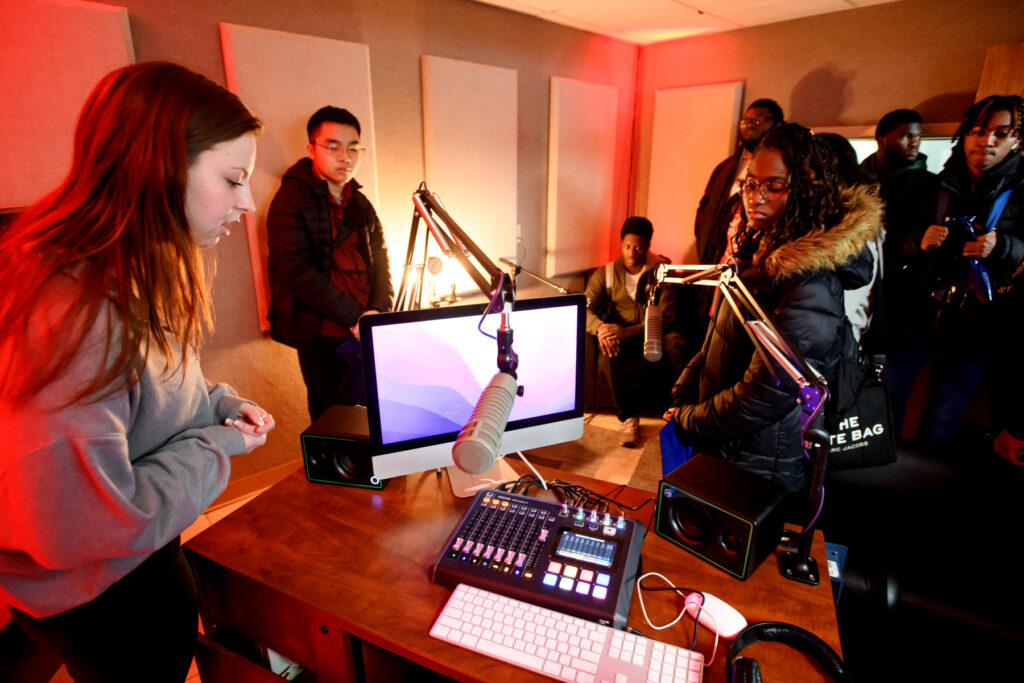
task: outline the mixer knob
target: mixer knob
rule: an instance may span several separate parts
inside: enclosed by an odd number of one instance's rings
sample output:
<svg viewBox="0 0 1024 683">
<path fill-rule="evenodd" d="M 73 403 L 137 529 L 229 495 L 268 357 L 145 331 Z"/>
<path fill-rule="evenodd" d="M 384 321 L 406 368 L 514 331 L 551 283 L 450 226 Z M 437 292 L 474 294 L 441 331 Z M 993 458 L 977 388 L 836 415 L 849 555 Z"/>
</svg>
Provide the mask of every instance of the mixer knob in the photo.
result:
<svg viewBox="0 0 1024 683">
<path fill-rule="evenodd" d="M 547 540 L 548 534 L 548 530 L 549 529 L 545 528 L 541 530 L 538 540 L 540 542 L 544 542 Z"/>
<path fill-rule="evenodd" d="M 458 537 L 452 547 L 454 551 L 458 551 L 461 547 L 464 541 L 464 539 L 460 537 Z"/>
<path fill-rule="evenodd" d="M 472 554 L 475 556 L 479 556 L 480 555 L 482 550 L 483 550 L 483 543 L 477 543 L 475 548 L 474 549 Z"/>
<path fill-rule="evenodd" d="M 523 567 L 526 558 L 526 554 L 524 553 L 520 553 L 516 562 L 516 567 L 521 568 Z"/>
<path fill-rule="evenodd" d="M 487 548 L 483 554 L 483 558 L 487 560 L 489 560 L 494 550 L 494 546 L 487 546 Z"/>
</svg>

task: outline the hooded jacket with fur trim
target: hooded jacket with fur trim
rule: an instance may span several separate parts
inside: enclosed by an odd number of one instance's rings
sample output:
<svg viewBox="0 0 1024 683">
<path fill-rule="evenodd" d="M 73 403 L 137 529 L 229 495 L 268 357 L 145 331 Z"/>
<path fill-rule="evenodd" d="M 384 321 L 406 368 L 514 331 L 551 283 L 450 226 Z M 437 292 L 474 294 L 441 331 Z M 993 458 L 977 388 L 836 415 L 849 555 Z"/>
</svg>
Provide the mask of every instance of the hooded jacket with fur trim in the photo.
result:
<svg viewBox="0 0 1024 683">
<path fill-rule="evenodd" d="M 694 443 L 698 451 L 716 454 L 757 475 L 778 482 L 791 491 L 798 491 L 806 481 L 805 458 L 801 443 L 796 384 L 779 371 L 780 384 L 755 348 L 732 310 L 717 293 L 712 310 L 712 320 L 702 348 L 684 370 L 673 390 L 673 405 L 679 408 L 674 417 L 675 429 L 684 442 Z M 866 245 L 877 237 L 881 229 L 882 203 L 871 190 L 861 187 L 843 190 L 844 217 L 832 230 L 817 229 L 770 252 L 758 251 L 749 263 L 740 264 L 740 278 L 785 339 L 831 383 L 839 365 L 843 360 L 844 290 L 858 288 L 870 281 L 874 263 Z"/>
</svg>

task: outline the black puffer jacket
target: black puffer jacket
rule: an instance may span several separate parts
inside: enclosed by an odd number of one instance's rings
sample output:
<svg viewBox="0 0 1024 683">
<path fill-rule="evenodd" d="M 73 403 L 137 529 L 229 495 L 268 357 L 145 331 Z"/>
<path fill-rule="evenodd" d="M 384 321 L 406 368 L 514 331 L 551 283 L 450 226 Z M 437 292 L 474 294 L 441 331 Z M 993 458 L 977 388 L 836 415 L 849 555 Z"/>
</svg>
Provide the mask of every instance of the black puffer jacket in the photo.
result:
<svg viewBox="0 0 1024 683">
<path fill-rule="evenodd" d="M 728 459 L 744 469 L 796 491 L 804 485 L 806 476 L 795 384 L 780 372 L 781 384 L 776 385 L 771 368 L 767 367 L 732 311 L 718 295 L 712 312 L 713 318 L 701 351 L 693 358 L 680 377 L 673 392 L 674 404 L 680 407 L 673 420 L 682 440 L 696 443 L 698 449 Z M 758 252 L 740 272 L 740 277 L 777 328 L 800 355 L 831 381 L 843 357 L 844 291 L 869 283 L 874 263 L 865 245 L 877 236 L 881 228 L 881 203 L 871 191 L 857 187 L 843 193 L 846 212 L 840 224 L 828 231 L 816 230 L 769 253 Z"/>
<path fill-rule="evenodd" d="M 358 300 L 350 294 L 337 288 L 331 281 L 331 263 L 335 245 L 332 240 L 330 210 L 327 183 L 314 175 L 310 158 L 304 158 L 295 163 L 286 173 L 268 211 L 267 226 L 269 247 L 268 272 L 271 290 L 270 319 L 272 338 L 300 350 L 310 350 L 319 336 L 322 322 L 325 318 L 346 328 L 353 326 L 364 311 Z M 394 294 L 389 271 L 389 260 L 382 227 L 371 203 L 358 189 L 359 184 L 352 180 L 353 190 L 345 209 L 339 237 L 343 240 L 353 230 L 358 231 L 360 248 L 367 263 L 371 287 L 367 310 L 390 311 Z"/>
</svg>

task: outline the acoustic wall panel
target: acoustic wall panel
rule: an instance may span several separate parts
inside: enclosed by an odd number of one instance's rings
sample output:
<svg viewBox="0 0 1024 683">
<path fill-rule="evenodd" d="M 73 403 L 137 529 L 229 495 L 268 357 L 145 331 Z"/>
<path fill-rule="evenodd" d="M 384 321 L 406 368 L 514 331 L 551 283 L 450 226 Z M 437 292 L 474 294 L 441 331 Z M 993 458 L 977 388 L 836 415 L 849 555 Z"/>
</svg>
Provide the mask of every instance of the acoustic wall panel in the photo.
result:
<svg viewBox="0 0 1024 683">
<path fill-rule="evenodd" d="M 421 59 L 424 136 L 425 178 L 429 189 L 438 195 L 448 213 L 492 261 L 516 256 L 517 207 L 517 74 L 515 70 L 425 55 Z M 467 276 L 456 281 L 460 291 L 469 291 L 476 287 Z"/>
<path fill-rule="evenodd" d="M 134 63 L 135 57 L 125 8 L 89 2 L 56 2 L 3 0 L 0 4 L 0 90 L 3 100 L 0 113 L 0 208 L 25 206 L 60 183 L 67 174 L 70 166 L 75 126 L 85 100 L 100 78 L 113 70 Z"/>
<path fill-rule="evenodd" d="M 237 93 L 254 114 L 264 122 L 265 130 L 258 140 L 256 166 L 251 182 L 256 209 L 255 215 L 246 215 L 246 228 L 261 330 L 270 329 L 266 317 L 269 300 L 269 288 L 266 277 L 266 212 L 285 172 L 297 160 L 307 155 L 306 122 L 315 111 L 325 105 L 340 106 L 351 111 L 360 122 L 362 144 L 366 149 L 356 175 L 365 195 L 377 206 L 377 170 L 368 45 L 272 30 L 221 23 L 220 34 L 228 89 Z"/>
<path fill-rule="evenodd" d="M 612 200 L 614 193 L 614 162 L 616 146 L 618 91 L 616 87 L 563 78 L 552 77 L 550 87 L 546 276 L 551 277 L 582 271 L 606 262 L 612 231 Z"/>
<path fill-rule="evenodd" d="M 658 251 L 669 257 L 674 263 L 696 262 L 694 224 L 697 207 L 711 173 L 715 166 L 729 155 L 734 148 L 743 94 L 742 81 L 717 84 L 656 90 L 655 98 L 647 208 L 648 215 L 654 226 Z"/>
</svg>

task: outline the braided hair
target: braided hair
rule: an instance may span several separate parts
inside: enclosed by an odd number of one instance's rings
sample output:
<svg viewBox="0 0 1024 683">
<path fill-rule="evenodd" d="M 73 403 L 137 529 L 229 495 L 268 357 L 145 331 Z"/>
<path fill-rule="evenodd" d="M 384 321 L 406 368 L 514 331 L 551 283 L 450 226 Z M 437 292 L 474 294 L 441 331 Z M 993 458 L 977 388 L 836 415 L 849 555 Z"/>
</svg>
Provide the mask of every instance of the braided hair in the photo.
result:
<svg viewBox="0 0 1024 683">
<path fill-rule="evenodd" d="M 843 214 L 840 192 L 841 182 L 838 175 L 836 156 L 827 143 L 803 126 L 793 123 L 784 123 L 769 129 L 753 154 L 765 149 L 774 149 L 780 152 L 791 176 L 786 206 L 772 228 L 763 233 L 752 228 L 744 215 L 737 235 L 735 254 L 741 258 L 750 258 L 761 248 L 767 253 L 816 229 L 828 230 L 838 224 Z"/>
</svg>

